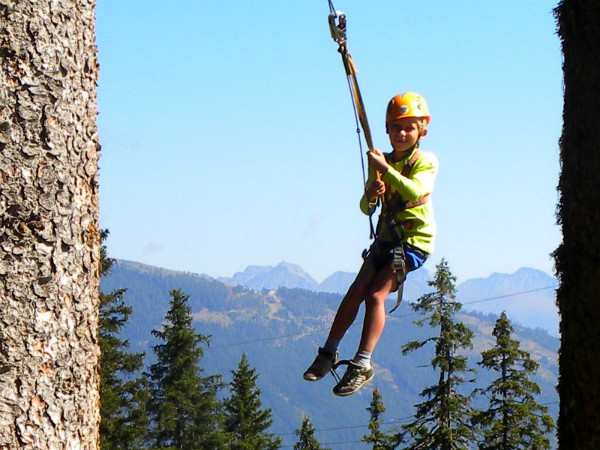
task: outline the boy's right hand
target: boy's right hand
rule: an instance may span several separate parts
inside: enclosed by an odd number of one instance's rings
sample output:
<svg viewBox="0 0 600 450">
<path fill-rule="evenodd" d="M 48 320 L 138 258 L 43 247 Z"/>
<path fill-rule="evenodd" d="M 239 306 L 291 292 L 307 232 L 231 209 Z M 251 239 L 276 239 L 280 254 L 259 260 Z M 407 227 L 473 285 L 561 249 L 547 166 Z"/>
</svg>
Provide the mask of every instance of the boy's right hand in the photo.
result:
<svg viewBox="0 0 600 450">
<path fill-rule="evenodd" d="M 389 169 L 389 165 L 384 154 L 380 151 L 376 149 L 373 149 L 367 152 L 368 163 L 369 167 L 370 167 L 379 173 L 384 174 Z"/>
</svg>

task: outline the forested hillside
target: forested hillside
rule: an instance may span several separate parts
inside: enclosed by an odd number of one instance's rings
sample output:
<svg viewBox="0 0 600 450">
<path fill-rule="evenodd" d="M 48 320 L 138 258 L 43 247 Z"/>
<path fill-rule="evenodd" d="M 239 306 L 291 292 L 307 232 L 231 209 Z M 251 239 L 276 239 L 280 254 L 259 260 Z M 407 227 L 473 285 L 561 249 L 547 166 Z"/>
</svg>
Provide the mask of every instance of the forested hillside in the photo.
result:
<svg viewBox="0 0 600 450">
<path fill-rule="evenodd" d="M 207 373 L 222 374 L 227 381 L 244 352 L 250 364 L 257 369 L 264 405 L 273 409 L 273 431 L 281 436 L 285 444 L 295 442 L 294 430 L 299 428 L 305 415 L 310 417 L 316 429 L 319 440 L 333 448 L 353 449 L 366 448 L 359 440 L 367 431 L 368 413 L 373 388 L 378 387 L 387 410 L 383 420 L 389 425 L 397 425 L 414 414 L 414 405 L 419 402 L 419 392 L 434 380 L 435 374 L 429 365 L 432 348 L 402 356 L 400 347 L 410 340 L 424 339 L 432 333 L 430 329 L 412 324 L 416 317 L 407 303 L 389 316 L 385 331 L 374 356 L 376 376 L 373 382 L 354 396 L 342 399 L 330 393 L 334 383 L 331 376 L 315 384 L 302 380 L 302 373 L 314 357 L 317 347 L 322 344 L 340 299 L 339 294 L 313 292 L 295 288 L 254 291 L 245 287 L 230 285 L 201 275 L 169 271 L 132 262 L 116 261 L 110 275 L 102 279 L 102 290 L 106 292 L 120 288 L 126 288 L 125 302 L 133 307 L 133 313 L 123 332 L 124 337 L 128 338 L 134 351 L 144 350 L 150 363 L 152 358 L 150 347 L 153 343 L 150 331 L 159 327 L 168 308 L 170 289 L 179 289 L 187 294 L 198 333 L 211 335 L 211 343 L 201 362 Z M 548 405 L 554 417 L 558 407 L 556 390 L 558 340 L 543 331 L 516 327 L 516 339 L 541 364 L 535 379 L 543 389 L 538 401 Z M 482 351 L 493 346 L 492 329 L 497 316 L 489 315 L 460 313 L 458 318 L 475 332 L 474 348 L 468 354 L 472 366 L 476 369 Z M 340 349 L 342 358 L 353 357 L 360 330 L 359 324 L 351 328 Z M 476 375 L 477 385 L 487 385 L 492 378 L 484 369 Z M 347 443 L 335 446 L 330 443 Z"/>
<path fill-rule="evenodd" d="M 499 314 L 505 310 L 515 322 L 530 328 L 542 328 L 558 338 L 558 309 L 556 305 L 556 294 L 557 280 L 542 271 L 530 268 L 521 268 L 512 274 L 494 273 L 485 278 L 468 279 L 458 284 L 457 291 L 465 310 Z M 255 290 L 276 289 L 283 287 L 307 289 L 316 292 L 326 292 L 344 294 L 356 275 L 348 272 L 336 272 L 319 283 L 298 266 L 283 261 L 275 266 L 250 266 L 242 272 L 238 272 L 231 277 L 223 277 L 218 279 L 228 284 L 245 286 Z M 405 287 L 404 298 L 410 301 L 414 301 L 430 289 L 427 283 L 431 280 L 430 265 L 409 274 Z"/>
</svg>

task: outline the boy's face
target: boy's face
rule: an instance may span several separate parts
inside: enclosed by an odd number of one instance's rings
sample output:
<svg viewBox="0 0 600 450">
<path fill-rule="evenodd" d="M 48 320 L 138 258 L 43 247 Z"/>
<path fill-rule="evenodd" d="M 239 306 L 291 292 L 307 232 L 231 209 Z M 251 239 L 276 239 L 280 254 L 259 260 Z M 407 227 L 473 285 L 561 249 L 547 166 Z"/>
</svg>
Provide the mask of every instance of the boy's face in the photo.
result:
<svg viewBox="0 0 600 450">
<path fill-rule="evenodd" d="M 394 151 L 403 153 L 411 149 L 417 142 L 421 136 L 419 129 L 419 119 L 410 117 L 408 118 L 404 118 L 393 120 L 387 124 L 387 129 L 391 145 L 393 147 Z"/>
</svg>

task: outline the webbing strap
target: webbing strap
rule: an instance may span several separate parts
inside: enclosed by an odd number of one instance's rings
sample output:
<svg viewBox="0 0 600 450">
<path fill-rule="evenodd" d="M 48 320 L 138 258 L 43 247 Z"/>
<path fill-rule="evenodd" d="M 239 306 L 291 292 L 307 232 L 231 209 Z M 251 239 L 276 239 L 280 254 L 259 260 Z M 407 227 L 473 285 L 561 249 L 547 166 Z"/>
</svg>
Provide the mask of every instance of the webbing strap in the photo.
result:
<svg viewBox="0 0 600 450">
<path fill-rule="evenodd" d="M 408 177 L 412 168 L 417 161 L 421 156 L 421 152 L 418 148 L 414 153 L 412 157 L 410 159 L 404 166 L 401 172 L 402 176 Z"/>
<path fill-rule="evenodd" d="M 430 195 L 428 194 L 417 200 L 404 202 L 398 193 L 394 193 L 393 195 L 386 204 L 385 212 L 394 214 L 400 211 L 423 205 L 430 199 Z M 418 148 L 417 150 L 410 159 L 404 166 L 400 174 L 405 177 L 409 177 L 411 171 L 414 165 L 419 159 L 421 156 L 421 152 Z"/>
<path fill-rule="evenodd" d="M 353 99 L 368 148 L 370 150 L 374 149 L 370 128 L 366 112 L 360 91 L 356 75 L 357 71 L 354 61 L 349 53 L 345 44 L 341 44 L 338 51 L 340 52 L 344 66 L 346 74 L 348 78 Z"/>
<path fill-rule="evenodd" d="M 366 112 L 358 84 L 356 75 L 357 71 L 354 61 L 348 52 L 345 44 L 341 43 L 338 50 L 341 54 L 347 78 L 348 84 L 352 97 L 354 110 L 361 127 L 369 150 L 374 149 L 370 128 Z M 376 209 L 369 206 L 369 212 L 370 237 L 376 239 L 376 231 L 374 226 L 372 216 Z M 361 160 L 363 175 L 364 192 L 366 197 L 367 193 L 365 170 L 362 147 L 360 143 L 360 136 L 359 143 L 361 154 Z M 382 195 L 381 200 L 383 206 L 385 201 Z M 377 178 L 380 179 L 381 174 L 377 172 Z M 360 129 L 357 129 L 357 133 L 360 133 Z"/>
<path fill-rule="evenodd" d="M 364 158 L 360 134 L 361 126 L 369 151 L 374 149 L 370 128 L 356 75 L 357 71 L 353 60 L 346 46 L 346 17 L 344 13 L 335 9 L 331 0 L 328 0 L 330 12 L 328 19 L 332 38 L 339 46 L 338 51 L 341 55 L 353 104 L 354 111 L 357 122 L 357 131 L 361 157 L 364 191 L 366 196 L 367 192 Z M 369 206 L 369 211 L 370 237 L 375 239 L 376 233 L 372 217 L 376 209 Z M 381 198 L 382 203 L 385 201 Z"/>
<path fill-rule="evenodd" d="M 403 298 L 404 280 L 400 282 L 399 283 L 397 294 L 397 299 L 396 303 L 393 308 L 389 311 L 389 314 L 391 314 L 396 310 L 397 310 L 401 303 Z"/>
</svg>

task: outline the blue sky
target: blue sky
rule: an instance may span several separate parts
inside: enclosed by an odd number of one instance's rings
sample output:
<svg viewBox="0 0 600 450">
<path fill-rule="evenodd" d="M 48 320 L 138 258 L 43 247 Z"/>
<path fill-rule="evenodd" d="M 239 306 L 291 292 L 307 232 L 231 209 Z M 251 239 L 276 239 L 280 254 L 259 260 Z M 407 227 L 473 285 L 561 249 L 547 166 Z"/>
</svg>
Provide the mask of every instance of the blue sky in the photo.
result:
<svg viewBox="0 0 600 450">
<path fill-rule="evenodd" d="M 361 161 L 351 101 L 340 57 L 327 27 L 328 4 L 326 0 L 98 0 L 96 29 L 100 63 L 99 102 L 101 227 L 109 230 L 108 255 L 167 268 L 227 277 L 252 265 L 275 265 L 282 261 L 297 264 L 319 281 L 336 271 L 357 271 L 361 263 L 360 252 L 370 244 L 368 219 L 357 208 L 362 189 Z M 417 91 L 427 99 L 433 120 L 421 147 L 438 155 L 441 167 L 433 197 L 438 231 L 436 249 L 426 266 L 431 272 L 443 257 L 460 281 L 529 266 L 553 274 L 552 252 L 560 242 L 560 230 L 555 222 L 559 168 L 558 142 L 562 124 L 562 59 L 552 11 L 557 2 L 545 0 L 478 1 L 474 0 L 335 0 L 334 5 L 348 15 L 348 46 L 359 70 L 358 77 L 376 147 L 386 152 L 390 148 L 383 124 L 387 100 L 401 91 Z"/>
</svg>

